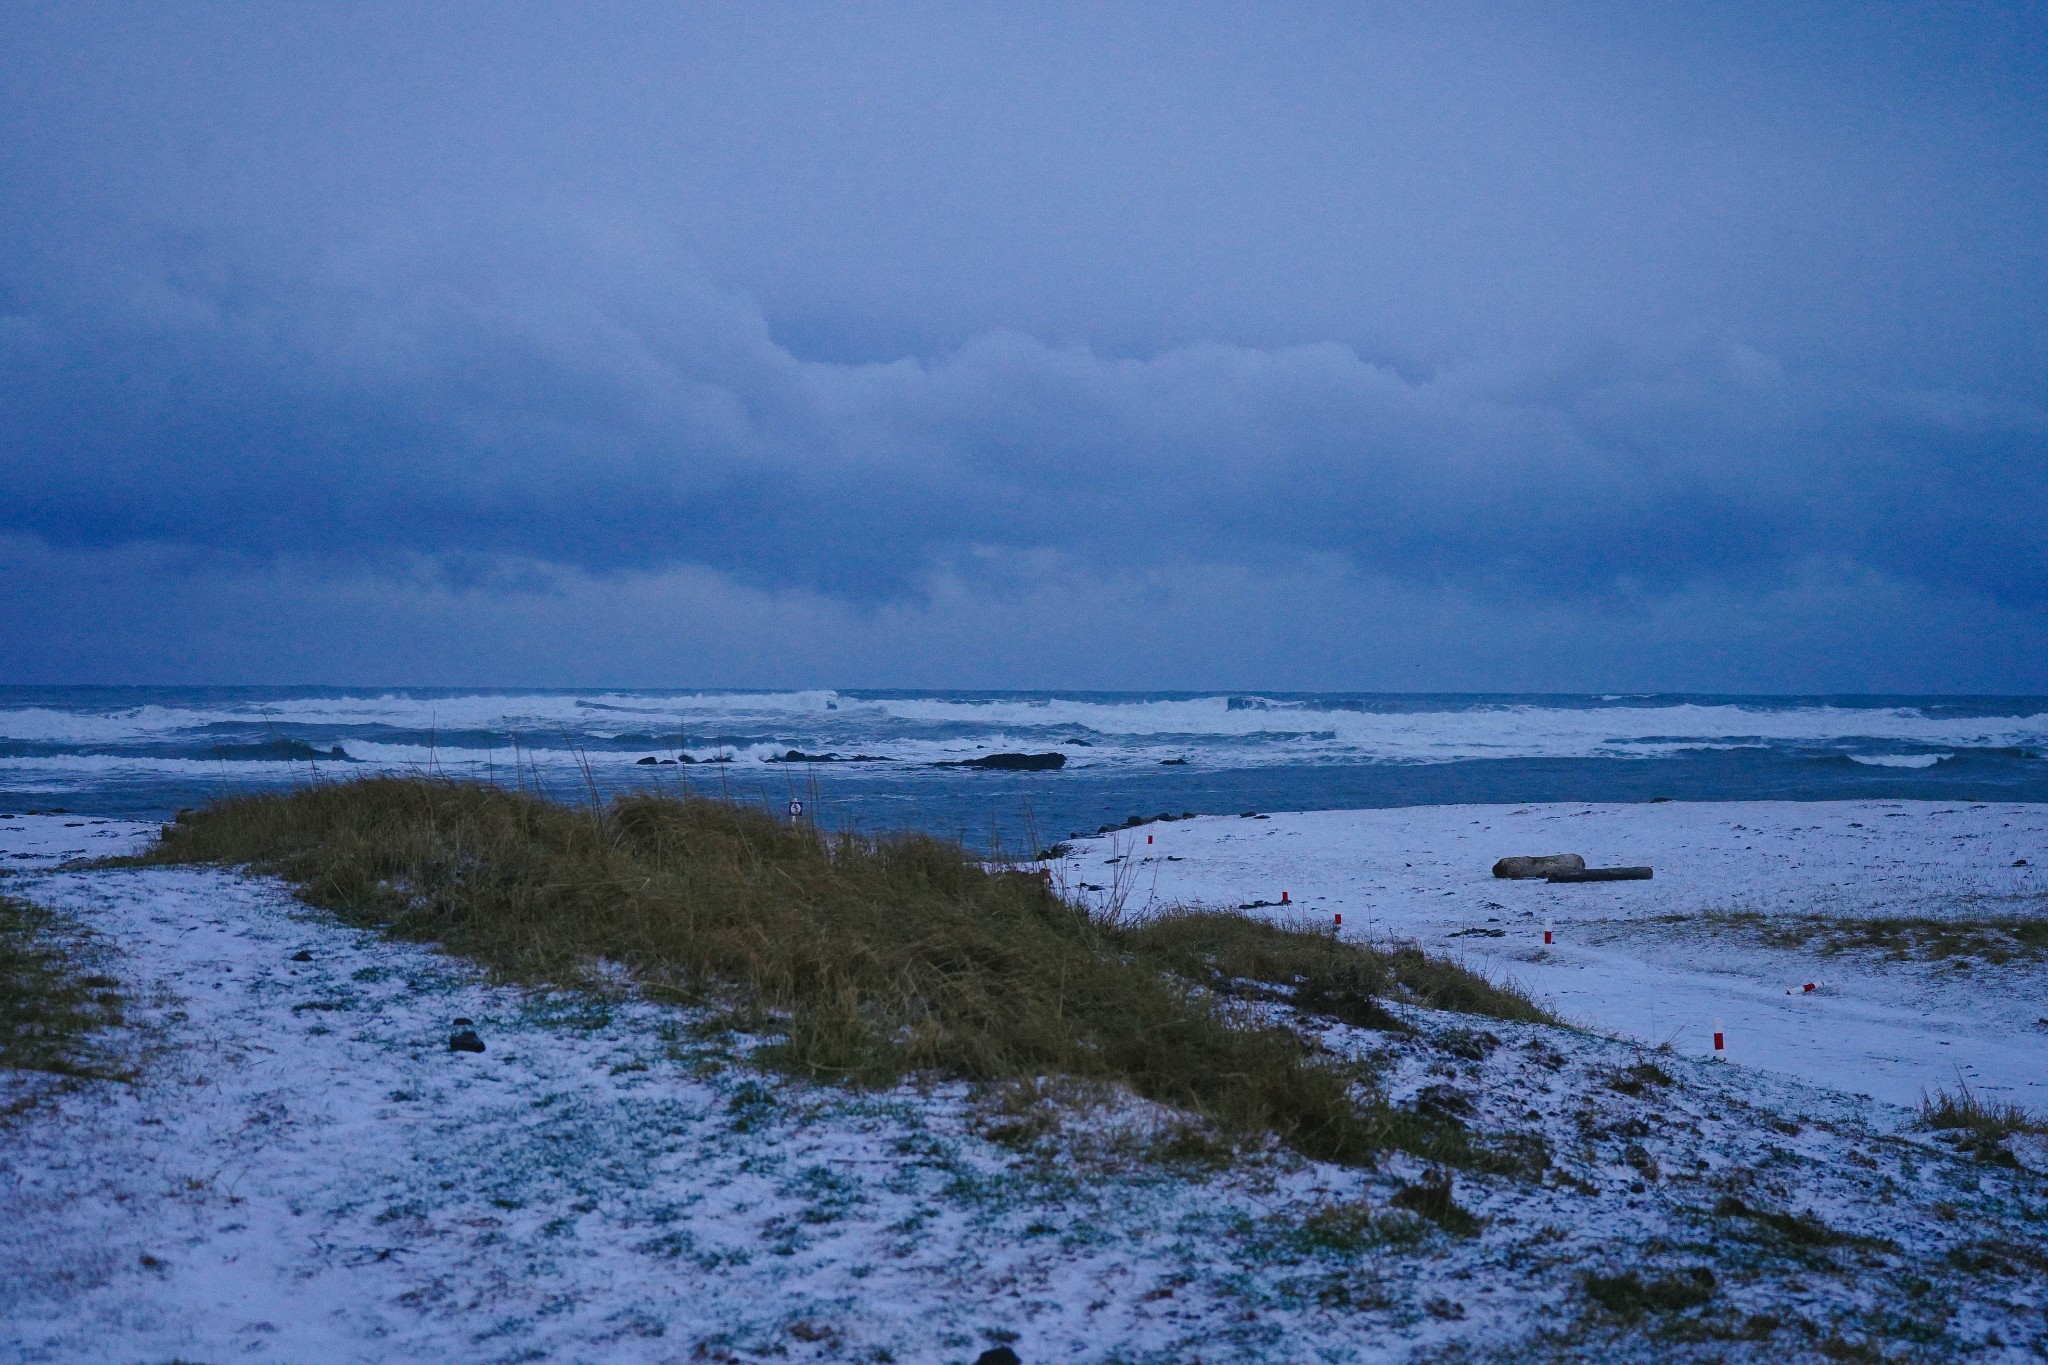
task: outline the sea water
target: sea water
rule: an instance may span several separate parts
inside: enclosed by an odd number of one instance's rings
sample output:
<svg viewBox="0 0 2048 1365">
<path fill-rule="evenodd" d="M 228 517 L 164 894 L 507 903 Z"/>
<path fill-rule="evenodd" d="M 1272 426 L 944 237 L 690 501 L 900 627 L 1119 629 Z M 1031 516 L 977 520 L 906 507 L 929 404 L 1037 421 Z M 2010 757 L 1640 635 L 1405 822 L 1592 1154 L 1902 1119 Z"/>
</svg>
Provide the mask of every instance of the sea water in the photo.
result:
<svg viewBox="0 0 2048 1365">
<path fill-rule="evenodd" d="M 924 829 L 1016 851 L 1140 816 L 1480 802 L 1890 798 L 2048 801 L 2048 697 L 1811 697 L 837 691 L 638 691 L 271 688 L 68 688 L 0 687 L 0 811 L 62 808 L 83 814 L 159 818 L 223 795 L 384 773 L 422 773 L 515 786 L 576 802 L 641 788 L 731 797 L 838 829 Z M 957 765 L 995 753 L 1062 754 L 1058 771 L 1001 772 Z"/>
</svg>

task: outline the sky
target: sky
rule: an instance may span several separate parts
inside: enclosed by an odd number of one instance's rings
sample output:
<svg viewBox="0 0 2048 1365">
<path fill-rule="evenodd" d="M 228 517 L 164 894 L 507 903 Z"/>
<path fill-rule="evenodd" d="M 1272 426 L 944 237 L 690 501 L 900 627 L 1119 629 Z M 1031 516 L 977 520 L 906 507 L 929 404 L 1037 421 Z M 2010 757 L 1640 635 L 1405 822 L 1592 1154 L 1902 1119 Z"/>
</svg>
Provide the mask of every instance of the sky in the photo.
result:
<svg viewBox="0 0 2048 1365">
<path fill-rule="evenodd" d="M 2048 693 L 2048 6 L 1896 4 L 606 4 L 0 4 L 0 634 L 0 682 Z"/>
</svg>

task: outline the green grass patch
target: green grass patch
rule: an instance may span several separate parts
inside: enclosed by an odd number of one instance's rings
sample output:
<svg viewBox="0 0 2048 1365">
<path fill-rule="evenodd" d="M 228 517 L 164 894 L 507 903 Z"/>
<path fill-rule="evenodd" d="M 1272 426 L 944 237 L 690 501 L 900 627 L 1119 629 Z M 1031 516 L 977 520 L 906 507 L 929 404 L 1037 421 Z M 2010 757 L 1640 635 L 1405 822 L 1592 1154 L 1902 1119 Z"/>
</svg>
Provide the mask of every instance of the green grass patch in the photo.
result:
<svg viewBox="0 0 2048 1365">
<path fill-rule="evenodd" d="M 1894 961 L 1960 962 L 1977 961 L 1992 965 L 2048 960 L 2048 916 L 1997 916 L 1962 919 L 1909 916 L 1863 918 L 1789 917 L 1745 911 L 1719 913 L 1704 918 L 1752 933 L 1767 946 L 1833 955 L 1856 952 L 1873 953 Z"/>
<path fill-rule="evenodd" d="M 1580 1287 L 1586 1297 L 1613 1316 L 1631 1322 L 1648 1313 L 1666 1314 L 1685 1311 L 1709 1303 L 1716 1291 L 1716 1277 L 1710 1268 L 1701 1266 L 1666 1275 L 1646 1275 L 1634 1269 L 1610 1275 L 1587 1272 L 1580 1276 Z"/>
<path fill-rule="evenodd" d="M 123 1000 L 115 979 L 91 971 L 82 934 L 50 911 L 0 896 L 0 1068 L 82 1079 L 112 1079 L 119 1075 L 94 1045 L 93 1034 L 121 1023 Z"/>
<path fill-rule="evenodd" d="M 1524 1021 L 1545 1017 L 1526 1000 L 1413 948 L 1374 952 L 1318 931 L 1280 928 L 1221 914 L 1178 915 L 1135 927 L 1107 924 L 1058 897 L 1040 876 L 988 869 L 958 845 L 922 836 L 828 836 L 728 802 L 631 794 L 603 808 L 574 808 L 495 788 L 437 780 L 376 778 L 283 794 L 236 797 L 180 819 L 135 864 L 239 864 L 286 877 L 304 899 L 352 922 L 444 946 L 514 980 L 567 985 L 591 979 L 595 962 L 621 963 L 654 995 L 716 1006 L 776 1040 L 754 1054 L 761 1062 L 822 1081 L 882 1086 L 919 1072 L 998 1082 L 1053 1075 L 1120 1084 L 1242 1140 L 1275 1137 L 1310 1156 L 1359 1164 L 1395 1147 L 1446 1165 L 1506 1168 L 1519 1161 L 1472 1139 L 1459 1124 L 1381 1102 L 1355 1066 L 1341 1065 L 1295 1031 L 1254 1021 L 1231 999 L 1233 983 L 1256 982 L 1310 1010 L 1366 1022 L 1382 1020 L 1385 996 Z"/>
<path fill-rule="evenodd" d="M 1895 1251 L 1897 1246 L 1888 1240 L 1845 1232 L 1829 1226 L 1813 1214 L 1762 1209 L 1748 1204 L 1737 1196 L 1727 1195 L 1718 1200 L 1711 1211 L 1715 1217 L 1742 1220 L 1746 1227 L 1746 1239 L 1779 1254 L 1811 1262 L 1823 1251 L 1843 1247 Z"/>
<path fill-rule="evenodd" d="M 1477 1232 L 1481 1225 L 1479 1218 L 1454 1200 L 1452 1173 L 1446 1169 L 1432 1172 L 1422 1181 L 1404 1186 L 1395 1193 L 1391 1201 L 1394 1205 L 1419 1214 L 1455 1235 L 1468 1236 Z"/>
<path fill-rule="evenodd" d="M 1609 1087 L 1624 1094 L 1639 1096 L 1652 1087 L 1668 1087 L 1674 1083 L 1673 1076 L 1654 1063 L 1643 1061 L 1614 1073 L 1608 1080 Z"/>
</svg>

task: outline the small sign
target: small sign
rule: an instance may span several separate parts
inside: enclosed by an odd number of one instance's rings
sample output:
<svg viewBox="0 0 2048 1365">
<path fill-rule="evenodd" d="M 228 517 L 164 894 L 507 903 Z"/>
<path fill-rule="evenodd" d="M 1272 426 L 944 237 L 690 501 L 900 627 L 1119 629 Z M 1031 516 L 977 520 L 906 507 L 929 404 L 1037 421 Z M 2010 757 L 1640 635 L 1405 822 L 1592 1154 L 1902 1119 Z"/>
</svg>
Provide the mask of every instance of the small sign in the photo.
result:
<svg viewBox="0 0 2048 1365">
<path fill-rule="evenodd" d="M 797 799 L 792 799 L 788 804 L 788 814 L 792 820 L 800 818 L 804 809 L 802 801 Z"/>
</svg>

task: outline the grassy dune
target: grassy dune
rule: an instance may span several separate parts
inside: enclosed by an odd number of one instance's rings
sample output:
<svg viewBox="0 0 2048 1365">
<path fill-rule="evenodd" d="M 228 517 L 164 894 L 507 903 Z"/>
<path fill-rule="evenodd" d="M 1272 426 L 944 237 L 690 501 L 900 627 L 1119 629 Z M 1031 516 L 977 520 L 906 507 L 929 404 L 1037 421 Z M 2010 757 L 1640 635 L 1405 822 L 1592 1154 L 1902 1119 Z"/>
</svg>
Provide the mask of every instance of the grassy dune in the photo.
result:
<svg viewBox="0 0 2048 1365">
<path fill-rule="evenodd" d="M 495 788 L 428 779 L 371 779 L 284 794 L 233 798 L 182 818 L 140 862 L 241 864 L 286 877 L 306 900 L 350 920 L 473 957 L 508 979 L 557 983 L 584 981 L 598 962 L 621 964 L 651 994 L 716 1008 L 772 1041 L 755 1055 L 772 1065 L 825 1081 L 879 1086 L 918 1073 L 997 1083 L 1053 1076 L 1116 1084 L 1190 1115 L 1220 1148 L 1275 1138 L 1310 1156 L 1358 1164 L 1394 1148 L 1464 1167 L 1511 1169 L 1528 1153 L 1489 1150 L 1459 1123 L 1385 1103 L 1368 1068 L 1335 1058 L 1283 1023 L 1268 1002 L 1371 1027 L 1399 1029 L 1389 999 L 1527 1022 L 1546 1017 L 1526 999 L 1413 949 L 1373 951 L 1330 936 L 1219 913 L 1175 913 L 1138 925 L 1108 925 L 1062 899 L 1036 874 L 988 869 L 957 845 L 921 836 L 829 836 L 721 801 L 637 795 L 582 810 Z"/>
</svg>

